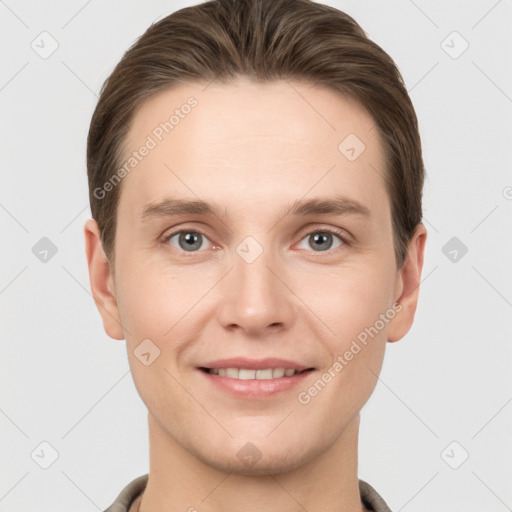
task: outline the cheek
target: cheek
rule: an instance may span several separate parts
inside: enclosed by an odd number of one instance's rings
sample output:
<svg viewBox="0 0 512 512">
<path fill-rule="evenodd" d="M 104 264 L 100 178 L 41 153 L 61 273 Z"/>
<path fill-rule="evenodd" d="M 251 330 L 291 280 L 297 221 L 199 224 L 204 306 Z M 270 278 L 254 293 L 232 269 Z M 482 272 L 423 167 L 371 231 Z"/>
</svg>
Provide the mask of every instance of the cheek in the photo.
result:
<svg viewBox="0 0 512 512">
<path fill-rule="evenodd" d="M 322 324 L 328 325 L 328 331 L 323 327 L 319 331 L 324 335 L 317 335 L 318 341 L 328 356 L 316 379 L 309 387 L 301 389 L 297 399 L 309 411 L 323 411 L 331 417 L 339 418 L 339 422 L 333 422 L 329 427 L 333 436 L 342 423 L 355 415 L 373 393 L 382 364 L 386 345 L 388 324 L 396 313 L 389 301 L 391 280 L 383 279 L 377 282 L 377 273 L 352 270 L 316 282 L 323 285 L 323 294 L 316 293 L 317 298 L 311 309 L 321 312 Z M 314 415 L 321 417 L 323 413 L 319 412 Z"/>
<path fill-rule="evenodd" d="M 185 280 L 190 284 L 189 280 L 167 271 L 165 275 L 162 271 L 141 262 L 139 268 L 134 261 L 130 268 L 126 265 L 123 269 L 124 273 L 119 272 L 118 305 L 121 321 L 125 329 L 125 333 L 129 363 L 135 385 L 141 398 L 149 409 L 158 415 L 163 414 L 169 408 L 173 410 L 183 406 L 179 399 L 183 393 L 178 383 L 182 380 L 176 369 L 176 356 L 181 351 L 181 346 L 190 334 L 190 324 L 188 315 L 193 315 L 193 306 L 204 292 L 194 283 L 187 287 Z"/>
<path fill-rule="evenodd" d="M 119 264 L 118 304 L 121 321 L 126 331 L 126 338 L 132 349 L 144 339 L 148 338 L 163 350 L 172 339 L 174 352 L 180 352 L 180 346 L 175 346 L 176 340 L 192 339 L 196 330 L 200 334 L 200 328 L 219 305 L 220 295 L 208 293 L 217 285 L 224 271 L 217 265 L 203 265 L 170 268 L 166 265 L 151 264 L 144 260 L 138 261 L 135 257 Z M 342 265 L 330 269 L 320 266 L 315 270 L 299 268 L 290 265 L 281 272 L 293 293 L 279 285 L 268 293 L 283 293 L 279 300 L 297 302 L 297 311 L 301 318 L 294 319 L 300 324 L 310 324 L 306 328 L 320 340 L 326 340 L 337 353 L 367 328 L 371 328 L 391 304 L 392 290 L 392 269 L 381 261 L 361 261 L 356 265 Z"/>
<path fill-rule="evenodd" d="M 172 325 L 173 318 L 169 314 L 173 309 L 173 289 L 172 282 L 160 280 L 149 274 L 136 276 L 128 273 L 121 278 L 123 285 L 119 288 L 118 303 L 121 320 L 127 331 L 126 340 L 132 344 L 138 342 L 140 337 L 158 340 Z"/>
<path fill-rule="evenodd" d="M 160 349 L 162 360 L 173 354 L 179 354 L 187 339 L 193 339 L 195 334 L 199 335 L 201 331 L 200 319 L 203 309 L 208 303 L 208 292 L 217 281 L 213 268 L 172 268 L 162 265 L 152 265 L 142 261 L 133 261 L 125 263 L 119 273 L 118 306 L 122 324 L 125 328 L 128 347 L 133 351 L 145 338 L 150 340 Z"/>
<path fill-rule="evenodd" d="M 333 381 L 332 390 L 323 397 L 329 401 L 329 394 L 335 408 L 339 406 L 339 412 L 353 408 L 355 412 L 369 398 L 375 386 L 382 364 L 386 345 L 389 322 L 396 316 L 397 312 L 392 303 L 393 281 L 393 273 L 392 266 L 374 262 L 363 269 L 352 269 L 332 279 L 329 290 L 323 299 L 323 311 L 329 311 L 329 323 L 336 336 L 328 337 L 328 350 L 332 362 L 329 368 L 329 375 L 325 375 L 325 380 Z"/>
<path fill-rule="evenodd" d="M 322 322 L 315 322 L 326 326 L 318 330 L 318 338 L 329 357 L 326 366 L 323 381 L 329 382 L 330 391 L 324 395 L 324 399 L 331 400 L 342 408 L 350 408 L 350 402 L 355 407 L 368 399 L 374 387 L 381 368 L 385 350 L 389 323 L 396 314 L 396 310 L 392 307 L 393 277 L 392 267 L 381 262 L 374 262 L 363 267 L 340 268 L 335 274 L 314 279 L 316 286 L 302 289 L 305 296 L 309 293 L 311 309 L 319 313 Z M 335 396 L 330 393 L 340 392 Z"/>
<path fill-rule="evenodd" d="M 393 281 L 393 275 L 392 270 L 381 263 L 375 263 L 366 265 L 341 267 L 334 272 L 316 274 L 314 280 L 304 280 L 298 290 L 304 301 L 317 316 L 318 322 L 325 325 L 324 333 L 330 333 L 330 336 L 322 336 L 324 340 L 329 340 L 330 352 L 342 350 L 367 329 L 371 328 L 392 305 Z M 387 323 L 378 322 L 378 330 L 387 332 Z"/>
</svg>

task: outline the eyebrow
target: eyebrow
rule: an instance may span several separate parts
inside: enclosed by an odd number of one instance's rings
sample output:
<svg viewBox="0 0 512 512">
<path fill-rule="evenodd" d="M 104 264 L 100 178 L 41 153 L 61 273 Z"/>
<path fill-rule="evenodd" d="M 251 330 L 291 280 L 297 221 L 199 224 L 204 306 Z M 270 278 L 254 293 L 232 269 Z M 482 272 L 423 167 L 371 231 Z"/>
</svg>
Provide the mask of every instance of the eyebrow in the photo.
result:
<svg viewBox="0 0 512 512">
<path fill-rule="evenodd" d="M 286 215 L 301 216 L 301 217 L 317 215 L 342 215 L 355 214 L 367 218 L 371 217 L 371 213 L 370 209 L 358 201 L 341 196 L 333 196 L 335 197 L 322 199 L 316 198 L 305 200 L 296 200 L 290 205 L 284 208 L 285 213 L 282 217 Z M 157 202 L 150 203 L 143 208 L 140 218 L 142 222 L 146 222 L 152 218 L 163 218 L 186 214 L 193 215 L 215 216 L 221 219 L 225 218 L 226 214 L 222 213 L 218 205 L 209 203 L 202 200 L 190 200 L 171 198 L 167 198 Z"/>
</svg>

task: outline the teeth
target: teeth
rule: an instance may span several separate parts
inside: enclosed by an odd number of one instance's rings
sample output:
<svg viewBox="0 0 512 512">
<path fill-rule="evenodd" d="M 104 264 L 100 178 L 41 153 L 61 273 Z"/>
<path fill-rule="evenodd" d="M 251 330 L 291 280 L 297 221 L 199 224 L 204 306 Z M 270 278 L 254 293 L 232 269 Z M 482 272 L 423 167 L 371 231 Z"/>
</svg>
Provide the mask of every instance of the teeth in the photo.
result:
<svg viewBox="0 0 512 512">
<path fill-rule="evenodd" d="M 273 369 L 273 378 L 279 378 L 283 377 L 285 373 L 285 369 L 283 368 L 277 368 Z"/>
<path fill-rule="evenodd" d="M 226 371 L 226 377 L 230 378 L 234 378 L 238 379 L 239 377 L 239 370 L 236 368 L 227 368 Z"/>
<path fill-rule="evenodd" d="M 242 380 L 266 380 L 276 378 L 281 378 L 285 376 L 292 376 L 299 372 L 294 369 L 277 368 L 261 369 L 257 370 L 251 369 L 227 368 L 219 368 L 217 369 L 208 369 L 209 373 L 220 376 L 224 376 L 230 378 Z"/>
<path fill-rule="evenodd" d="M 256 378 L 259 379 L 272 379 L 273 377 L 273 373 L 272 369 L 265 369 L 263 370 L 257 370 L 256 373 Z M 294 370 L 291 371 L 294 372 Z"/>
<path fill-rule="evenodd" d="M 240 369 L 238 378 L 241 380 L 246 380 L 255 379 L 256 377 L 256 370 L 242 369 Z"/>
</svg>

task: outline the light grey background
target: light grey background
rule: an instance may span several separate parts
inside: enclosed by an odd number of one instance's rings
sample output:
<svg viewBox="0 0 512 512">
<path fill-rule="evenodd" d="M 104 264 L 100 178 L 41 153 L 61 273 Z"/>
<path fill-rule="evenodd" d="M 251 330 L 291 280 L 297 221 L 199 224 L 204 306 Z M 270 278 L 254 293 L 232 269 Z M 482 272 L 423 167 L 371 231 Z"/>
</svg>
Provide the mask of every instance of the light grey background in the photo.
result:
<svg viewBox="0 0 512 512">
<path fill-rule="evenodd" d="M 512 0 L 451 1 L 401 0 L 385 1 L 333 1 L 326 2 L 347 12 L 394 58 L 403 75 L 418 114 L 428 175 L 424 199 L 424 220 L 429 232 L 420 301 L 415 324 L 405 340 L 389 345 L 378 388 L 362 411 L 359 476 L 374 485 L 394 511 L 512 511 L 512 399 L 511 372 L 512 244 L 511 229 L 512 201 L 512 78 Z M 2 61 L 0 78 L 1 128 L 0 218 L 2 238 L 0 292 L 2 341 L 0 360 L 0 418 L 1 436 L 0 511 L 105 510 L 129 481 L 148 471 L 147 412 L 131 380 L 124 341 L 114 341 L 106 336 L 90 293 L 82 230 L 89 213 L 84 144 L 100 87 L 127 48 L 155 20 L 196 1 L 60 1 L 48 2 L 0 0 Z M 43 263 L 31 250 L 42 237 L 48 237 L 58 250 Z M 460 247 L 444 246 L 455 236 L 469 249 L 463 257 Z M 51 49 L 52 38 L 59 46 L 47 59 L 40 54 Z M 52 449 L 59 457 L 45 470 L 41 466 L 52 462 Z"/>
</svg>

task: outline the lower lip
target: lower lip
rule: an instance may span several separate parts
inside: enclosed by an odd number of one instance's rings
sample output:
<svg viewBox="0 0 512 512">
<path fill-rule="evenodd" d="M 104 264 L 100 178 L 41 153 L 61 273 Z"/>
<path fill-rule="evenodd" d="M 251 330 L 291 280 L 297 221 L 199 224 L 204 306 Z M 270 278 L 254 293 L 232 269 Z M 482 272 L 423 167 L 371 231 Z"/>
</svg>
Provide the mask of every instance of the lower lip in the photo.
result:
<svg viewBox="0 0 512 512">
<path fill-rule="evenodd" d="M 231 378 L 208 373 L 202 370 L 198 370 L 212 385 L 216 386 L 220 389 L 233 395 L 238 398 L 249 399 L 260 399 L 273 396 L 280 392 L 288 390 L 302 383 L 312 372 L 312 370 L 307 371 L 291 376 L 285 376 L 280 378 L 266 379 L 254 379 L 244 380 Z"/>
</svg>

